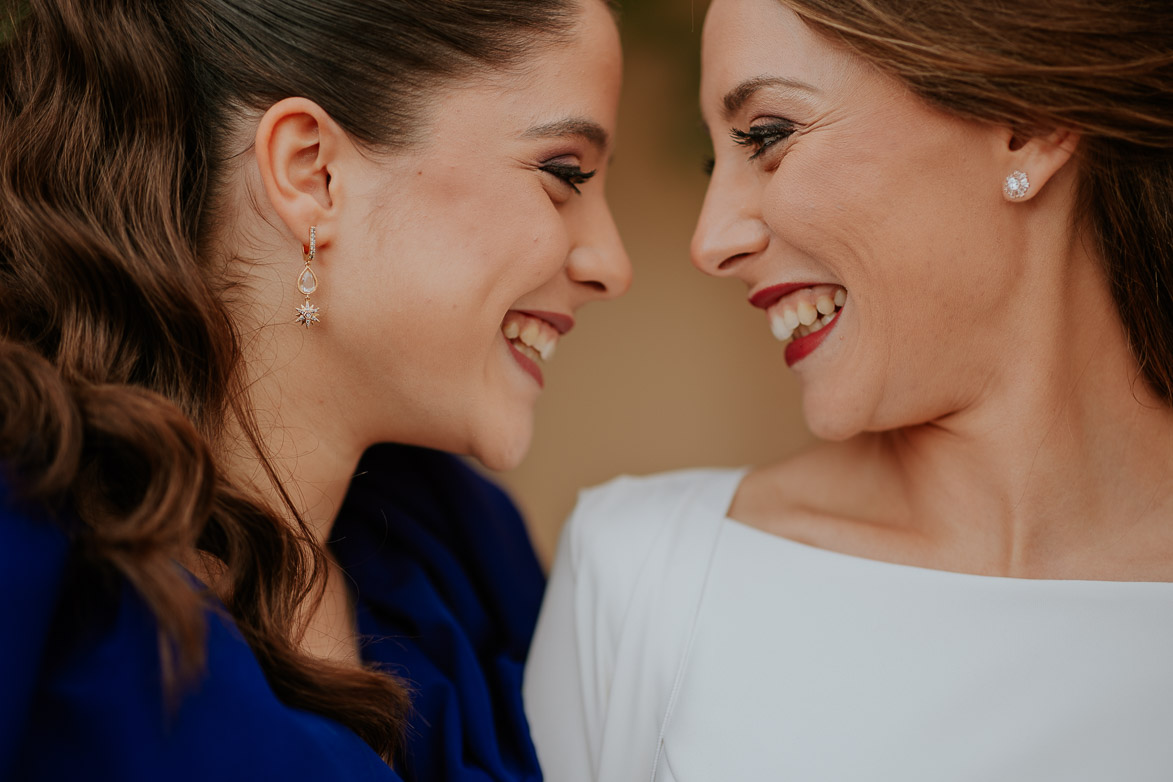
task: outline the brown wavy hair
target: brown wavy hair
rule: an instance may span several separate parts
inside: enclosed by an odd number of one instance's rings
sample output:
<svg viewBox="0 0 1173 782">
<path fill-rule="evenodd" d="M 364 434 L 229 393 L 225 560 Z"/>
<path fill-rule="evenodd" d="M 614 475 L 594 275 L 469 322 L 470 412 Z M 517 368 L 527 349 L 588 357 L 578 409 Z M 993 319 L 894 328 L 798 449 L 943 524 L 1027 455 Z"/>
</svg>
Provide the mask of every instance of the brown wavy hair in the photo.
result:
<svg viewBox="0 0 1173 782">
<path fill-rule="evenodd" d="M 956 116 L 1008 127 L 1027 135 L 1064 127 L 1082 136 L 1078 152 L 1080 226 L 1101 260 L 1126 334 L 1143 377 L 1163 402 L 1173 406 L 1173 4 L 1166 0 L 859 0 L 780 0 L 819 34 L 846 47 L 902 82 L 928 103 Z"/>
<path fill-rule="evenodd" d="M 286 96 L 315 100 L 358 141 L 382 149 L 409 146 L 419 137 L 437 88 L 481 68 L 512 68 L 531 50 L 563 39 L 577 18 L 575 0 L 302 0 L 0 0 L 0 469 L 20 500 L 64 522 L 87 566 L 128 579 L 155 612 L 167 692 L 177 699 L 205 664 L 205 614 L 210 604 L 178 563 L 194 550 L 212 564 L 215 596 L 224 602 L 282 701 L 319 713 L 348 726 L 390 762 L 399 746 L 409 704 L 404 686 L 389 675 L 312 658 L 299 649 L 304 604 L 320 599 L 326 560 L 271 468 L 242 383 L 240 338 L 224 304 L 227 289 L 216 263 L 202 254 L 217 229 L 218 200 L 233 128 Z M 214 455 L 228 418 L 241 422 L 257 458 L 288 507 L 270 509 L 225 474 Z"/>
</svg>

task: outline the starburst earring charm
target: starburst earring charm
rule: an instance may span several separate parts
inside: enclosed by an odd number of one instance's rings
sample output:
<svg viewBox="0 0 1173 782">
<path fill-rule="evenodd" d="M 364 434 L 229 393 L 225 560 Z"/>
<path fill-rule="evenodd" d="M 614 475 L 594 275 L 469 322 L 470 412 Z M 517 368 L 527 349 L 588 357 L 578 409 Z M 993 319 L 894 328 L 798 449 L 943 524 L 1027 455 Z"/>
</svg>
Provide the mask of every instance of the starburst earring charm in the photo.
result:
<svg viewBox="0 0 1173 782">
<path fill-rule="evenodd" d="M 318 316 L 319 308 L 310 302 L 310 294 L 314 293 L 318 286 L 318 281 L 314 272 L 311 267 L 311 263 L 316 257 L 316 227 L 311 227 L 309 231 L 309 248 L 303 247 L 304 267 L 297 280 L 297 288 L 305 297 L 304 304 L 296 308 L 297 315 L 296 323 L 304 326 L 308 329 L 311 325 L 321 323 Z"/>
<path fill-rule="evenodd" d="M 1008 200 L 1014 201 L 1023 199 L 1029 192 L 1030 184 L 1026 173 L 1020 170 L 1016 170 L 1004 179 L 1003 188 L 1003 193 Z"/>
</svg>

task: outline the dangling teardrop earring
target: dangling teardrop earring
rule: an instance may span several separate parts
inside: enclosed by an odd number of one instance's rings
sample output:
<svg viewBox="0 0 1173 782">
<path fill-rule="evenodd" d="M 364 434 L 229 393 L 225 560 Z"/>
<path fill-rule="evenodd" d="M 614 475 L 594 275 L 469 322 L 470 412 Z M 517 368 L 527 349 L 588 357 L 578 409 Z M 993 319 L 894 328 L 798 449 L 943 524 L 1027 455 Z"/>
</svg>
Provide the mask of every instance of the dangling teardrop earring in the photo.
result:
<svg viewBox="0 0 1173 782">
<path fill-rule="evenodd" d="M 303 247 L 304 267 L 298 278 L 297 288 L 305 297 L 304 304 L 296 308 L 297 314 L 296 323 L 303 325 L 308 329 L 310 325 L 320 323 L 318 315 L 320 311 L 318 307 L 311 304 L 309 296 L 317 290 L 318 281 L 314 272 L 311 267 L 311 263 L 316 257 L 316 227 L 311 226 L 309 230 L 309 248 Z"/>
</svg>

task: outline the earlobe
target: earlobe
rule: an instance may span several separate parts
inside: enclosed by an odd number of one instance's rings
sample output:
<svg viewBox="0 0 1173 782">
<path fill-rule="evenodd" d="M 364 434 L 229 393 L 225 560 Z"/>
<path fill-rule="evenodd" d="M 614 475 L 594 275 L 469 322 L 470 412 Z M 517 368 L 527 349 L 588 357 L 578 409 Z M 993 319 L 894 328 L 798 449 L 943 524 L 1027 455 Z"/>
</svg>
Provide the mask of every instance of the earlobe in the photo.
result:
<svg viewBox="0 0 1173 782">
<path fill-rule="evenodd" d="M 333 164 L 349 140 L 344 131 L 321 107 L 305 98 L 287 98 L 276 103 L 266 111 L 257 128 L 254 148 L 257 165 L 266 195 L 274 210 L 287 227 L 291 237 L 303 244 L 309 225 L 319 226 L 318 243 L 322 244 L 336 206 L 332 178 Z"/>
<path fill-rule="evenodd" d="M 1006 137 L 1006 168 L 1001 184 L 1003 195 L 1007 201 L 1018 202 L 1033 199 L 1046 185 L 1072 158 L 1079 144 L 1079 136 L 1066 129 L 1057 129 L 1047 134 L 1030 137 L 1007 132 Z"/>
</svg>

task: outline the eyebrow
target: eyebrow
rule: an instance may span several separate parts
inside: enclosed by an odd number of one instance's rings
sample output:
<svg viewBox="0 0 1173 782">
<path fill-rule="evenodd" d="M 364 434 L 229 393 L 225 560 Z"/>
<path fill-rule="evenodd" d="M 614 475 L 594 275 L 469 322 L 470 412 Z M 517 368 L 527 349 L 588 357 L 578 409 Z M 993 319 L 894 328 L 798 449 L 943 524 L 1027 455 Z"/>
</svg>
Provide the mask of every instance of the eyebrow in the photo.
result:
<svg viewBox="0 0 1173 782">
<path fill-rule="evenodd" d="M 756 77 L 742 82 L 729 91 L 723 98 L 723 112 L 724 118 L 727 122 L 737 113 L 752 96 L 762 89 L 771 88 L 778 88 L 815 94 L 819 91 L 812 86 L 803 82 L 783 77 Z"/>
<path fill-rule="evenodd" d="M 583 118 L 569 118 L 532 127 L 523 133 L 524 138 L 552 138 L 572 136 L 581 137 L 593 145 L 603 154 L 608 148 L 610 143 L 609 134 L 602 126 L 591 120 Z"/>
</svg>

